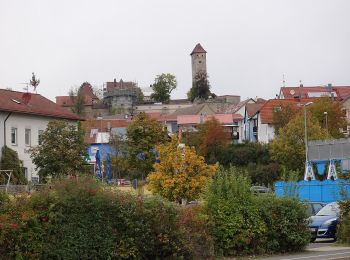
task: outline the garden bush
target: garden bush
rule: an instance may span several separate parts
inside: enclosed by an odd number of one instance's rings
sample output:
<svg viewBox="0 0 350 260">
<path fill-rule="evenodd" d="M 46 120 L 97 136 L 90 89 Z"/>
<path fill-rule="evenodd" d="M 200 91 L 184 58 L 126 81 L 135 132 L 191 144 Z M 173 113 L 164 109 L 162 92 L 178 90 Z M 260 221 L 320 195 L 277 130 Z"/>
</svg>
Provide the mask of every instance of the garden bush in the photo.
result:
<svg viewBox="0 0 350 260">
<path fill-rule="evenodd" d="M 211 233 L 214 239 L 216 253 L 226 256 L 282 252 L 302 250 L 308 243 L 310 238 L 307 223 L 306 209 L 302 204 L 295 199 L 289 198 L 278 198 L 268 195 L 255 195 L 250 190 L 250 183 L 246 176 L 246 172 L 232 167 L 227 170 L 220 169 L 213 181 L 209 184 L 204 195 L 208 214 L 212 222 L 211 229 Z"/>
<path fill-rule="evenodd" d="M 350 245 L 350 200 L 345 200 L 340 202 L 339 202 L 341 213 L 341 220 L 337 233 L 337 237 L 339 242 Z"/>
<path fill-rule="evenodd" d="M 148 259 L 183 258 L 210 258 L 213 254 L 210 250 L 210 243 L 204 247 L 199 243 L 207 239 L 208 232 L 205 223 L 199 222 L 200 217 L 193 213 L 190 217 L 178 206 L 159 198 L 153 197 L 143 199 L 130 194 L 113 191 L 91 179 L 87 178 L 76 180 L 64 180 L 53 184 L 51 188 L 35 193 L 31 196 L 19 196 L 7 205 L 1 213 L 0 218 L 2 227 L 0 231 L 0 253 L 4 258 L 47 259 Z M 201 231 L 197 240 L 191 240 L 194 235 L 189 232 L 197 229 Z"/>
<path fill-rule="evenodd" d="M 244 175 L 244 172 L 240 172 L 237 168 L 231 168 L 227 170 L 220 169 L 213 181 L 209 185 L 204 195 L 208 210 L 208 214 L 212 219 L 213 223 L 211 229 L 215 244 L 215 252 L 220 255 L 230 256 L 231 255 L 240 255 L 260 253 L 263 252 L 262 244 L 264 244 L 265 234 L 267 231 L 267 227 L 259 213 L 259 208 L 256 202 L 256 198 L 250 191 L 250 183 Z"/>
<path fill-rule="evenodd" d="M 310 242 L 310 234 L 308 226 L 308 219 L 306 206 L 296 198 L 286 197 L 278 198 L 272 195 L 266 195 L 258 197 L 258 202 L 261 206 L 260 209 L 260 213 L 268 228 L 266 235 L 266 243 L 265 248 L 267 252 L 290 252 L 301 251 Z"/>
</svg>

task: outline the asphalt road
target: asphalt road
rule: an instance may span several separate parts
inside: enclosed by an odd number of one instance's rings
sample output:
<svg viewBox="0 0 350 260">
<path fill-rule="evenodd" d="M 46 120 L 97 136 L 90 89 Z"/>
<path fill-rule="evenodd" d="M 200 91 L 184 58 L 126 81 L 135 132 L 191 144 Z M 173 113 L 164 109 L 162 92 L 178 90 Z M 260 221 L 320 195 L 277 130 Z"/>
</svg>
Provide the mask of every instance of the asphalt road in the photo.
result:
<svg viewBox="0 0 350 260">
<path fill-rule="evenodd" d="M 269 257 L 256 258 L 262 260 L 306 260 L 308 259 L 313 260 L 320 260 L 331 259 L 335 260 L 348 259 L 350 260 L 350 247 L 346 247 L 340 246 L 328 240 L 316 240 L 316 243 L 311 243 L 307 248 L 305 252 L 293 254 L 284 255 Z"/>
</svg>

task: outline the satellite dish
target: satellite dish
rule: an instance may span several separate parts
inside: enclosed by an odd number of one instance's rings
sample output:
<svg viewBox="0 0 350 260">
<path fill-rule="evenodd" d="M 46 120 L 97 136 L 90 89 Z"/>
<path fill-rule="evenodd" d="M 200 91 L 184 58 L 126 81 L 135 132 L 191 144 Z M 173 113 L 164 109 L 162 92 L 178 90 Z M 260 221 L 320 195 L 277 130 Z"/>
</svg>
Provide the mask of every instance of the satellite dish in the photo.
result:
<svg viewBox="0 0 350 260">
<path fill-rule="evenodd" d="M 293 89 L 291 91 L 290 89 L 290 94 L 294 96 L 295 92 Z"/>
</svg>

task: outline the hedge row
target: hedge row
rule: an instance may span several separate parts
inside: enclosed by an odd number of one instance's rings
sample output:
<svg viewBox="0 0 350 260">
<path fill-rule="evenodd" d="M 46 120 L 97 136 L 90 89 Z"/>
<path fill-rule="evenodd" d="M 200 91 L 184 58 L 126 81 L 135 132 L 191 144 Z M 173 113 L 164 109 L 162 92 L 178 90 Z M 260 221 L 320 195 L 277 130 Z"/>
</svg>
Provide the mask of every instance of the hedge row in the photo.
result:
<svg viewBox="0 0 350 260">
<path fill-rule="evenodd" d="M 78 181 L 64 181 L 56 184 L 50 189 L 36 193 L 31 196 L 21 196 L 9 201 L 4 195 L 0 195 L 0 224 L 0 254 L 3 258 L 30 259 L 133 259 L 196 258 L 201 259 L 213 257 L 213 244 L 204 220 L 191 208 L 182 209 L 175 205 L 158 198 L 141 199 L 135 196 L 106 190 L 93 180 L 87 179 Z"/>
</svg>

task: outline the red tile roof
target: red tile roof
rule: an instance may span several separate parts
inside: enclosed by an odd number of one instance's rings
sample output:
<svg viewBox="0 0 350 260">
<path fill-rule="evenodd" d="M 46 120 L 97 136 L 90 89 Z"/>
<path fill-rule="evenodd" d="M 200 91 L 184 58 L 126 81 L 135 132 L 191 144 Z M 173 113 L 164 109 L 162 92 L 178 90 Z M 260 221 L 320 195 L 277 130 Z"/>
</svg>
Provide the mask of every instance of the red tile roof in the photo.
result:
<svg viewBox="0 0 350 260">
<path fill-rule="evenodd" d="M 311 93 L 320 93 L 324 92 L 326 93 L 330 91 L 330 89 L 326 86 L 303 86 L 301 89 L 301 98 L 313 98 Z M 337 94 L 335 98 L 338 100 L 342 100 L 349 96 L 350 96 L 350 86 L 332 86 L 331 91 L 333 91 Z M 280 92 L 283 96 L 285 99 L 289 99 L 294 98 L 294 97 L 299 95 L 299 93 L 300 87 L 281 87 Z"/>
<path fill-rule="evenodd" d="M 111 129 L 108 128 L 127 127 L 131 122 L 131 120 L 125 120 L 117 119 L 119 120 L 111 119 L 104 119 L 100 120 L 96 119 L 97 120 L 93 119 L 94 120 L 89 120 L 82 122 L 82 126 L 84 130 L 84 143 L 87 144 L 94 143 L 95 141 L 95 136 L 91 136 L 91 130 L 96 128 L 98 132 L 107 132 Z"/>
<path fill-rule="evenodd" d="M 64 96 L 56 96 L 56 104 L 57 104 L 64 107 L 72 107 L 74 105 L 73 100 L 76 97 Z M 90 97 L 90 96 L 84 96 L 84 105 L 87 106 L 92 106 L 93 104 L 93 99 L 95 99 Z"/>
<path fill-rule="evenodd" d="M 15 91 L 3 89 L 0 89 L 0 111 L 5 111 L 19 113 L 37 115 L 57 118 L 77 120 L 81 119 L 80 117 L 46 98 L 38 94 L 22 92 Z"/>
<path fill-rule="evenodd" d="M 202 44 L 198 43 L 193 50 L 190 55 L 192 55 L 198 53 L 207 53 L 201 45 Z"/>
<path fill-rule="evenodd" d="M 215 115 L 210 115 L 203 120 L 205 121 L 209 120 L 213 117 L 219 121 L 221 125 L 222 124 L 231 124 L 235 121 L 239 121 L 243 119 L 243 117 L 239 114 L 213 114 Z"/>
<path fill-rule="evenodd" d="M 98 100 L 98 98 L 93 92 L 92 86 L 88 83 L 86 82 L 84 83 L 83 83 L 79 89 L 79 90 L 84 98 L 84 105 L 86 106 L 90 106 L 94 104 L 93 100 Z M 76 96 L 70 97 L 72 96 L 56 96 L 56 104 L 57 104 L 64 107 L 71 107 L 74 105 L 73 101 L 75 97 Z"/>
<path fill-rule="evenodd" d="M 243 118 L 241 115 L 237 114 L 213 114 L 215 115 L 203 116 L 201 121 L 201 115 L 178 115 L 177 117 L 177 121 L 178 125 L 184 125 L 188 124 L 193 125 L 199 124 L 203 122 L 207 121 L 214 117 L 215 118 L 223 125 L 231 124 L 238 121 L 242 120 Z"/>
<path fill-rule="evenodd" d="M 177 115 L 173 114 L 163 114 L 160 112 L 149 112 L 147 113 L 146 111 L 146 114 L 152 118 L 157 120 L 158 121 L 162 122 L 169 121 L 177 121 Z"/>
<path fill-rule="evenodd" d="M 312 101 L 312 99 L 302 99 L 300 102 L 299 99 L 269 99 L 260 109 L 260 113 L 261 123 L 266 124 L 270 124 L 272 123 L 273 115 L 273 109 L 276 107 L 284 106 L 288 104 L 290 104 L 298 108 L 298 104 L 300 103 L 304 104 L 308 102 Z"/>
<path fill-rule="evenodd" d="M 248 103 L 246 106 L 247 113 L 249 118 L 255 115 L 261 108 L 264 104 L 265 103 Z"/>
</svg>

